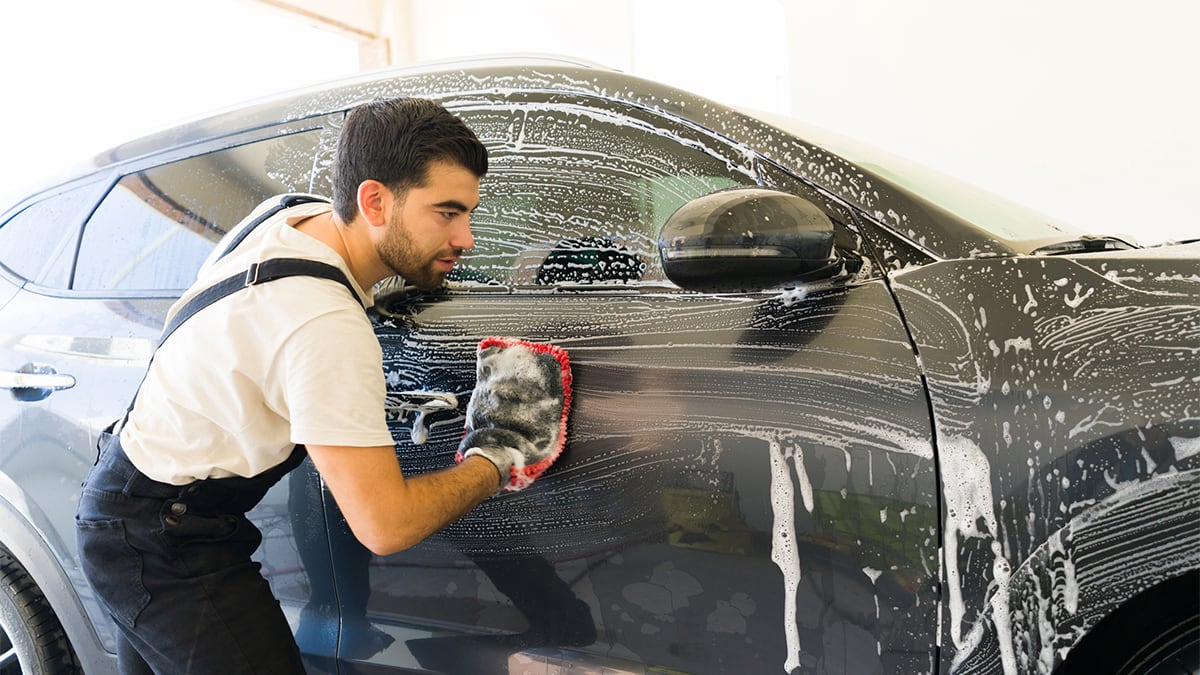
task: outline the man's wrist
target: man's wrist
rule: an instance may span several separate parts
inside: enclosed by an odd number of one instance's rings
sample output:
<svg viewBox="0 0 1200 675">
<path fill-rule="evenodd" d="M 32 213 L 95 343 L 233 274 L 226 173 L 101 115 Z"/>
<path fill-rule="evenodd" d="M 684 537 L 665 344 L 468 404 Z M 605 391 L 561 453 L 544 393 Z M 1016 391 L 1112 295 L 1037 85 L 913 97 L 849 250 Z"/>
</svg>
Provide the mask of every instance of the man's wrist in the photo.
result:
<svg viewBox="0 0 1200 675">
<path fill-rule="evenodd" d="M 473 456 L 479 456 L 491 461 L 498 474 L 498 490 L 504 487 L 509 483 L 513 463 L 506 449 L 495 447 L 473 447 L 464 452 L 464 459 Z"/>
</svg>

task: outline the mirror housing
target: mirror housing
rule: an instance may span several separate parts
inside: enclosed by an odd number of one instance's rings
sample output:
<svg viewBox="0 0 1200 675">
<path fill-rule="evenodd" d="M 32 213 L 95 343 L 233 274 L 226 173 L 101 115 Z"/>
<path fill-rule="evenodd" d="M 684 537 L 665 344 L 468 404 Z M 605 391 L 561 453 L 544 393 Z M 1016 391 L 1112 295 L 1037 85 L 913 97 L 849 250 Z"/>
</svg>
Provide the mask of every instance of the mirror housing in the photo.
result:
<svg viewBox="0 0 1200 675">
<path fill-rule="evenodd" d="M 796 195 L 760 188 L 736 188 L 706 195 L 683 205 L 668 218 L 660 233 L 658 244 L 664 272 L 671 281 L 685 289 L 707 292 L 745 292 L 761 290 L 790 282 L 808 281 L 835 276 L 841 267 L 834 245 L 834 227 L 832 221 L 816 205 Z"/>
</svg>

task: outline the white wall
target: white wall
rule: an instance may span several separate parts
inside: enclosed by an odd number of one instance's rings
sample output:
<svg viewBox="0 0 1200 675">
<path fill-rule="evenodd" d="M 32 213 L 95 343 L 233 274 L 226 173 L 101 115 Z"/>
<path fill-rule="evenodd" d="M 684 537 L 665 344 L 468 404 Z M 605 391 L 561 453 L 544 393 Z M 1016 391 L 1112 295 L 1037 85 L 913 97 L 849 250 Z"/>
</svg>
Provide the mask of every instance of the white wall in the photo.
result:
<svg viewBox="0 0 1200 675">
<path fill-rule="evenodd" d="M 814 123 L 889 149 L 1083 227 L 1107 233 L 1129 233 L 1150 244 L 1167 238 L 1200 237 L 1200 215 L 1194 201 L 1200 186 L 1200 2 L 1153 0 L 1137 3 L 1109 0 L 1011 0 L 985 3 L 944 0 L 793 2 L 789 20 L 792 112 Z"/>
<path fill-rule="evenodd" d="M 987 3 L 954 0 L 467 0 L 381 0 L 406 21 L 407 52 L 420 59 L 502 52 L 551 52 L 575 55 L 736 104 L 793 114 L 815 124 L 896 152 L 1088 229 L 1135 234 L 1145 243 L 1200 235 L 1200 218 L 1192 204 L 1200 179 L 1200 96 L 1195 80 L 1200 61 L 1200 4 L 1187 0 L 1009 0 Z M 59 0 L 51 4 L 22 0 L 0 9 L 0 123 L 8 152 L 0 167 L 0 192 L 72 157 L 85 156 L 115 141 L 251 97 L 349 73 L 358 66 L 354 44 L 248 0 L 161 1 L 151 0 Z"/>
<path fill-rule="evenodd" d="M 355 72 L 358 62 L 358 48 L 350 41 L 243 0 L 54 0 L 15 0 L 0 7 L 0 123 L 4 153 L 0 160 L 0 210 L 65 165 L 73 166 L 112 145 L 244 100 Z"/>
<path fill-rule="evenodd" d="M 514 51 L 569 53 L 736 104 L 792 114 L 811 123 L 895 152 L 1095 233 L 1131 235 L 1145 244 L 1200 236 L 1200 219 L 1192 198 L 1200 189 L 1200 60 L 1200 4 L 1186 0 L 1148 0 L 1140 4 L 1113 0 L 1010 0 L 988 3 L 939 0 L 632 0 L 595 3 L 524 0 L 484 3 L 461 0 L 413 0 L 413 55 L 419 59 Z"/>
<path fill-rule="evenodd" d="M 782 112 L 788 107 L 786 13 L 780 0 L 738 0 L 735 11 L 729 0 L 609 0 L 593 2 L 566 2 L 551 0 L 509 0 L 487 3 L 476 0 L 411 0 L 413 28 L 411 50 L 417 60 L 450 58 L 463 55 L 505 53 L 546 53 L 570 55 L 734 103 Z"/>
</svg>

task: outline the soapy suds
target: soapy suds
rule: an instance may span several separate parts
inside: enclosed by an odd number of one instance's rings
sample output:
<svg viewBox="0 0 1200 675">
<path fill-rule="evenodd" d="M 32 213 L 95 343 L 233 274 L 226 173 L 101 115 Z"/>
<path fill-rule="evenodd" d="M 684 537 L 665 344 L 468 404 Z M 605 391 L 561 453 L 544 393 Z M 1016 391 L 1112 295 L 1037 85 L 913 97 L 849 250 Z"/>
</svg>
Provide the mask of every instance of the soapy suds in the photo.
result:
<svg viewBox="0 0 1200 675">
<path fill-rule="evenodd" d="M 862 569 L 864 573 L 871 581 L 873 587 L 877 583 L 882 573 L 882 571 L 868 567 Z M 878 589 L 876 587 L 874 594 L 875 614 L 876 622 L 881 617 Z M 882 643 L 876 634 L 876 654 L 882 656 Z"/>
<path fill-rule="evenodd" d="M 791 448 L 785 450 L 779 439 L 770 439 L 769 443 L 771 467 L 771 492 L 775 518 L 773 529 L 771 560 L 777 565 L 784 577 L 784 621 L 787 655 L 784 666 L 785 672 L 790 672 L 800 665 L 801 648 L 799 642 L 797 607 L 797 597 L 801 575 L 794 517 L 794 492 L 792 478 L 793 473 L 803 474 L 803 467 L 793 464 L 793 468 L 789 470 L 787 460 L 792 457 Z"/>
<path fill-rule="evenodd" d="M 943 485 L 946 502 L 946 518 L 944 539 L 947 588 L 949 593 L 950 627 L 952 641 L 960 650 L 964 646 L 962 632 L 965 611 L 958 548 L 961 542 L 968 538 L 992 538 L 993 571 L 997 584 L 1006 585 L 1010 563 L 1006 560 L 997 538 L 999 531 L 992 492 L 991 470 L 987 458 L 977 444 L 967 438 L 946 438 L 940 445 L 944 476 L 962 477 L 959 483 Z M 1008 624 L 1007 603 L 999 600 L 992 606 L 996 612 L 996 625 Z M 983 531 L 977 526 L 981 519 L 984 525 Z M 1008 670 L 1006 665 L 1006 673 L 1014 673 L 1016 669 Z M 1005 591 L 996 595 L 1008 595 Z"/>
</svg>

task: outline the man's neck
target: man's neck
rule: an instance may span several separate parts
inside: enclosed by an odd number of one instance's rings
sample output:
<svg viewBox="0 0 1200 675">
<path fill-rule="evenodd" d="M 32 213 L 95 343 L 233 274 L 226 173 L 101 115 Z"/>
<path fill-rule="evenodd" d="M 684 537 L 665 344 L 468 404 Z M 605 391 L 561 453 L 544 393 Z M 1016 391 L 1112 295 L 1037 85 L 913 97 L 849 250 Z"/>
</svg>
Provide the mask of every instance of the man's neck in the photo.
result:
<svg viewBox="0 0 1200 675">
<path fill-rule="evenodd" d="M 323 243 L 341 257 L 360 288 L 369 289 L 380 280 L 390 275 L 390 271 L 380 271 L 373 269 L 379 265 L 372 264 L 374 248 L 369 240 L 357 234 L 365 234 L 365 225 L 356 228 L 342 224 L 333 212 L 327 212 L 306 219 L 296 224 L 295 229 Z"/>
</svg>

